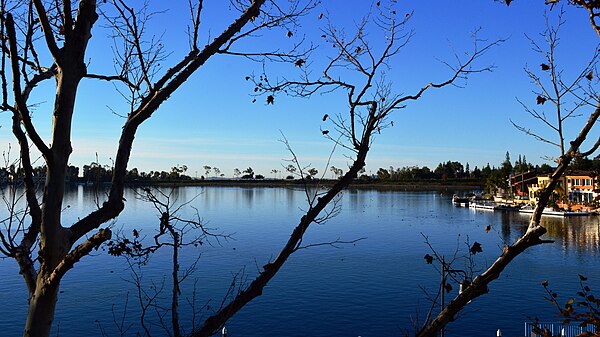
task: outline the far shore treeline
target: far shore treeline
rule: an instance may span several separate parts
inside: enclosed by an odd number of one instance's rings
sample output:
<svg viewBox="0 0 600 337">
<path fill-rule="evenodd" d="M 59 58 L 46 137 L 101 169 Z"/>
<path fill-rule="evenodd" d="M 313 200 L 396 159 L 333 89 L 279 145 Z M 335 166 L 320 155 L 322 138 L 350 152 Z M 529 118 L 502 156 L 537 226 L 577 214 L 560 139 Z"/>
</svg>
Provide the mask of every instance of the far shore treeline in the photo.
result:
<svg viewBox="0 0 600 337">
<path fill-rule="evenodd" d="M 527 162 L 526 157 L 519 155 L 517 161 L 511 162 L 510 155 L 507 151 L 504 161 L 497 166 L 488 164 L 483 167 L 470 167 L 469 163 L 463 164 L 457 161 L 440 162 L 435 169 L 424 166 L 407 166 L 400 168 L 389 167 L 385 168 L 381 167 L 375 172 L 367 173 L 364 169 L 356 179 L 355 184 L 387 186 L 399 185 L 404 186 L 419 186 L 423 188 L 439 186 L 461 186 L 479 188 L 491 193 L 498 189 L 504 189 L 508 187 L 510 175 L 531 172 L 537 175 L 550 174 L 554 168 L 548 164 L 536 165 Z M 208 184 L 212 185 L 227 184 L 293 184 L 309 182 L 322 182 L 333 181 L 344 174 L 344 170 L 333 166 L 329 167 L 329 172 L 323 173 L 314 168 L 305 169 L 302 173 L 292 165 L 272 170 L 267 174 L 255 173 L 251 166 L 243 170 L 235 168 L 231 175 L 224 174 L 218 167 L 203 166 L 204 172 L 196 172 L 191 176 L 186 165 L 172 167 L 170 171 L 152 171 L 146 172 L 133 168 L 127 172 L 127 180 L 130 185 L 169 184 Z M 73 184 L 110 184 L 113 167 L 94 162 L 81 168 L 74 166 L 67 166 L 67 182 Z M 587 171 L 600 176 L 600 155 L 593 158 L 577 157 L 569 167 L 573 170 Z M 9 184 L 14 181 L 21 181 L 22 169 L 13 165 L 0 169 L 0 183 Z M 34 179 L 43 183 L 46 170 L 44 166 L 34 168 Z"/>
</svg>

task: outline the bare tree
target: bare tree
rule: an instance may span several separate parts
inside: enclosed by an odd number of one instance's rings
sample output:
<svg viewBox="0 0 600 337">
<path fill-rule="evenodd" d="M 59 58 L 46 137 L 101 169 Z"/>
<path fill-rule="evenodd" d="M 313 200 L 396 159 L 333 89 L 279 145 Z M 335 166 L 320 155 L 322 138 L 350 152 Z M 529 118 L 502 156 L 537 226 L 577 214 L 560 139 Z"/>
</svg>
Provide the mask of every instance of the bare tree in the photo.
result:
<svg viewBox="0 0 600 337">
<path fill-rule="evenodd" d="M 175 193 L 177 187 L 173 187 L 168 192 L 157 188 L 144 188 L 136 192 L 138 199 L 150 203 L 155 209 L 159 215 L 159 225 L 154 234 L 147 238 L 141 230 L 133 229 L 131 237 L 123 233 L 113 240 L 107 241 L 108 252 L 112 255 L 126 257 L 133 273 L 133 283 L 137 289 L 141 312 L 140 321 L 146 335 L 150 337 L 151 333 L 147 325 L 148 308 L 154 308 L 159 311 L 161 326 L 166 333 L 175 337 L 180 337 L 185 335 L 179 316 L 180 308 L 181 284 L 195 272 L 200 257 L 200 253 L 192 264 L 181 270 L 179 252 L 187 247 L 199 247 L 206 243 L 211 244 L 211 240 L 218 243 L 222 240 L 227 240 L 230 236 L 207 227 L 203 223 L 198 210 L 194 208 L 196 217 L 191 219 L 181 217 L 181 210 L 190 207 L 195 198 L 190 199 L 183 203 L 179 201 Z M 161 310 L 161 306 L 157 303 L 159 294 L 163 287 L 153 287 L 155 293 L 151 296 L 139 296 L 146 291 L 141 282 L 141 275 L 133 268 L 143 266 L 147 263 L 153 253 L 164 248 L 171 250 L 171 305 L 169 309 Z M 193 318 L 198 313 L 193 298 L 190 302 Z M 162 317 L 170 312 L 170 324 L 163 323 Z M 195 322 L 191 322 L 193 328 Z"/>
<path fill-rule="evenodd" d="M 125 206 L 123 197 L 127 168 L 135 136 L 139 127 L 155 113 L 163 103 L 212 57 L 224 54 L 244 57 L 293 61 L 302 55 L 294 46 L 291 51 L 270 50 L 264 51 L 236 50 L 242 40 L 256 38 L 259 31 L 274 28 L 293 29 L 299 17 L 307 13 L 316 4 L 311 0 L 280 3 L 274 0 L 258 0 L 252 1 L 232 0 L 226 5 L 237 14 L 231 24 L 204 46 L 199 44 L 200 29 L 209 29 L 201 24 L 201 16 L 209 13 L 204 13 L 202 0 L 190 1 L 191 22 L 189 31 L 190 51 L 167 69 L 159 65 L 166 60 L 166 51 L 156 37 L 147 36 L 146 25 L 154 14 L 148 7 L 134 8 L 122 0 L 103 1 L 100 7 L 95 0 L 63 1 L 45 2 L 41 0 L 13 1 L 0 0 L 1 72 L 2 101 L 0 109 L 12 113 L 13 119 L 12 130 L 19 146 L 29 221 L 10 227 L 10 231 L 2 233 L 3 252 L 17 262 L 29 293 L 29 306 L 24 336 L 48 336 L 52 325 L 61 279 L 75 264 L 111 237 L 111 229 L 99 227 L 118 216 Z M 80 82 L 89 79 L 120 82 L 121 93 L 129 106 L 129 110 L 119 114 L 125 117 L 112 172 L 112 183 L 106 199 L 97 210 L 82 216 L 73 224 L 66 224 L 61 220 L 66 172 L 72 150 L 71 132 L 77 94 Z M 88 60 L 85 53 L 91 40 L 93 28 L 99 19 L 114 29 L 116 74 L 93 74 L 88 71 Z M 53 78 L 56 86 L 53 102 L 51 139 L 45 141 L 33 123 L 28 100 L 31 94 L 40 83 Z M 42 155 L 46 168 L 46 178 L 40 201 L 34 182 L 30 144 Z M 38 252 L 33 251 L 36 244 L 40 244 Z"/>
<path fill-rule="evenodd" d="M 545 143 L 552 144 L 558 148 L 559 155 L 554 159 L 557 165 L 548 184 L 542 191 L 526 232 L 511 245 L 505 245 L 502 252 L 491 266 L 473 278 L 472 282 L 456 297 L 432 320 L 427 320 L 417 336 L 435 336 L 471 301 L 488 292 L 488 285 L 495 280 L 516 257 L 526 250 L 537 245 L 553 242 L 542 238 L 547 231 L 540 223 L 542 213 L 568 166 L 575 157 L 594 153 L 600 145 L 600 138 L 587 150 L 581 151 L 581 147 L 600 116 L 600 98 L 592 86 L 598 83 L 593 74 L 599 51 L 595 51 L 585 67 L 570 82 L 563 78 L 556 59 L 555 50 L 558 44 L 558 34 L 562 19 L 562 12 L 558 14 L 559 24 L 554 27 L 547 22 L 547 29 L 543 35 L 548 46 L 547 50 L 533 40 L 534 49 L 545 58 L 540 67 L 542 75 L 538 75 L 533 70 L 526 68 L 527 74 L 537 88 L 534 94 L 538 108 L 530 108 L 528 104 L 522 103 L 525 110 L 529 115 L 554 131 L 554 137 L 551 138 L 512 122 L 517 129 Z M 587 118 L 576 136 L 570 142 L 566 142 L 563 126 L 565 120 L 584 114 Z M 578 5 L 585 1 L 572 1 Z M 549 112 L 542 110 L 547 104 Z M 597 7 L 586 0 L 589 6 Z M 558 1 L 546 1 L 553 4 Z"/>
<path fill-rule="evenodd" d="M 565 78 L 556 58 L 561 26 L 564 24 L 563 16 L 565 11 L 561 10 L 558 14 L 558 24 L 552 25 L 549 18 L 545 13 L 546 29 L 542 35 L 548 48 L 545 48 L 533 39 L 529 38 L 533 48 L 544 60 L 540 65 L 542 75 L 526 66 L 525 71 L 532 82 L 538 88 L 534 91 L 537 108 L 531 107 L 531 105 L 519 100 L 524 109 L 533 119 L 552 131 L 555 137 L 546 137 L 542 132 L 533 130 L 511 121 L 517 129 L 539 141 L 558 147 L 560 157 L 565 154 L 565 138 L 564 133 L 566 122 L 570 119 L 582 116 L 579 111 L 596 105 L 597 95 L 593 86 L 595 69 L 600 52 L 596 49 L 585 66 L 570 80 Z M 562 193 L 563 202 L 567 200 L 567 182 L 565 177 L 562 182 Z M 555 113 L 546 113 L 548 105 Z M 546 159 L 556 161 L 558 158 L 546 157 Z"/>
<path fill-rule="evenodd" d="M 321 223 L 336 213 L 334 209 L 326 210 L 326 206 L 334 201 L 337 195 L 354 180 L 364 167 L 368 153 L 377 135 L 393 124 L 390 118 L 396 110 L 406 109 L 410 102 L 419 99 L 429 90 L 458 84 L 472 74 L 492 71 L 490 66 L 477 67 L 476 60 L 490 49 L 504 41 L 499 40 L 483 44 L 474 34 L 474 49 L 462 57 L 456 56 L 456 64 L 445 63 L 451 72 L 445 81 L 427 83 L 413 94 L 407 95 L 397 94 L 394 85 L 385 79 L 385 72 L 401 49 L 412 38 L 412 32 L 405 29 L 412 14 L 400 15 L 393 6 L 394 2 L 387 4 L 378 1 L 374 6 L 371 13 L 358 23 L 352 34 L 347 35 L 344 30 L 334 26 L 329 20 L 324 32 L 325 41 L 335 47 L 335 53 L 330 56 L 322 71 L 313 71 L 323 76 L 311 78 L 312 71 L 305 69 L 306 60 L 295 63 L 301 72 L 299 80 L 284 78 L 272 83 L 266 74 L 252 78 L 258 91 L 268 94 L 272 101 L 275 95 L 282 92 L 292 96 L 307 97 L 317 93 L 341 90 L 347 94 L 347 113 L 332 117 L 325 115 L 322 120 L 329 123 L 331 129 L 322 129 L 323 136 L 333 142 L 335 147 L 340 147 L 351 153 L 349 167 L 346 174 L 331 165 L 330 170 L 339 177 L 335 184 L 323 192 L 318 191 L 311 195 L 307 194 L 308 210 L 275 260 L 264 266 L 260 274 L 224 311 L 209 319 L 212 324 L 223 323 L 230 310 L 237 311 L 241 304 L 261 294 L 263 288 L 290 255 L 302 247 L 302 238 L 311 223 Z M 293 157 L 287 170 L 303 176 L 303 169 L 309 167 L 301 165 L 288 144 Z M 384 37 L 383 47 L 377 48 L 371 41 L 373 30 Z M 209 336 L 201 330 L 193 336 Z"/>
<path fill-rule="evenodd" d="M 593 87 L 594 71 L 600 53 L 596 50 L 591 57 L 586 66 L 581 69 L 573 79 L 569 80 L 565 79 L 556 58 L 557 50 L 559 43 L 559 34 L 561 27 L 564 23 L 563 16 L 564 12 L 562 9 L 558 15 L 558 24 L 552 25 L 549 21 L 549 16 L 545 15 L 547 29 L 543 33 L 544 42 L 548 44 L 546 48 L 540 45 L 535 39 L 529 38 L 535 52 L 542 56 L 544 60 L 540 65 L 542 75 L 526 66 L 525 71 L 532 82 L 537 88 L 534 92 L 538 108 L 533 108 L 528 104 L 519 100 L 519 102 L 530 116 L 552 130 L 557 140 L 548 138 L 542 134 L 511 121 L 516 128 L 540 141 L 558 147 L 560 156 L 565 154 L 564 126 L 566 121 L 576 117 L 580 117 L 579 110 L 591 106 L 595 106 L 596 94 Z M 545 109 L 549 104 L 554 111 L 554 114 L 547 114 Z M 547 158 L 555 160 L 557 158 Z"/>
</svg>

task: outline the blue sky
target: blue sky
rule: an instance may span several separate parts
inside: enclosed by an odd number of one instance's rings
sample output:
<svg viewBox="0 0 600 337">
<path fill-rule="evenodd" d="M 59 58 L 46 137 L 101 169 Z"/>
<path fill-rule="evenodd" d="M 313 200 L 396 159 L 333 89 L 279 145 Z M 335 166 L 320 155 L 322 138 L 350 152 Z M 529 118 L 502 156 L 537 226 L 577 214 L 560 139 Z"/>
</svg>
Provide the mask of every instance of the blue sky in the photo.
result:
<svg viewBox="0 0 600 337">
<path fill-rule="evenodd" d="M 455 54 L 470 50 L 473 31 L 480 29 L 478 36 L 490 40 L 508 38 L 506 42 L 481 58 L 479 65 L 495 65 L 494 72 L 474 75 L 461 88 L 451 87 L 429 92 L 424 97 L 393 116 L 394 125 L 377 136 L 367 161 L 367 171 L 375 172 L 378 167 L 424 165 L 434 168 L 441 161 L 454 160 L 480 167 L 485 164 L 498 165 L 508 150 L 514 159 L 521 153 L 531 162 L 541 164 L 543 156 L 557 154 L 556 150 L 520 133 L 510 123 L 509 118 L 543 131 L 523 110 L 515 98 L 535 104 L 534 88 L 522 68 L 528 64 L 536 71 L 543 60 L 531 50 L 527 35 L 541 42 L 540 33 L 545 29 L 544 12 L 550 8 L 541 0 L 516 0 L 508 7 L 492 0 L 418 1 L 398 0 L 396 6 L 399 13 L 415 13 L 407 26 L 416 33 L 411 41 L 391 63 L 387 76 L 398 93 L 410 94 L 426 83 L 445 79 L 449 71 L 439 60 L 452 61 Z M 340 94 L 316 95 L 309 99 L 289 98 L 279 94 L 274 105 L 266 105 L 263 98 L 252 104 L 252 85 L 243 77 L 261 71 L 262 65 L 237 57 L 218 55 L 210 60 L 138 131 L 129 167 L 144 171 L 167 170 L 176 165 L 188 165 L 190 175 L 203 174 L 202 165 L 217 166 L 229 177 L 234 169 L 250 167 L 268 177 L 272 169 L 281 169 L 290 155 L 280 140 L 283 132 L 304 165 L 312 165 L 322 172 L 333 145 L 321 136 L 322 115 L 346 112 L 346 101 Z M 74 120 L 72 164 L 79 166 L 95 161 L 96 152 L 100 162 L 109 165 L 114 156 L 123 119 L 112 113 L 111 109 L 124 114 L 127 110 L 112 84 L 86 79 L 80 86 Z M 567 6 L 558 57 L 567 77 L 587 62 L 599 40 L 589 25 L 585 11 Z M 157 9 L 168 9 L 165 13 L 155 16 L 153 29 L 156 34 L 164 34 L 164 45 L 172 53 L 165 64 L 166 68 L 187 52 L 187 1 L 156 2 Z M 334 24 L 351 29 L 373 3 L 362 0 L 329 0 L 303 20 L 304 28 L 294 34 L 322 44 L 320 27 L 325 21 L 316 19 L 320 12 L 327 12 Z M 110 40 L 100 22 L 95 27 L 88 54 L 91 72 L 109 74 L 113 72 Z M 46 140 L 50 138 L 51 104 L 54 82 L 46 82 L 29 101 L 38 104 L 34 111 L 34 122 Z M 221 31 L 233 15 L 223 1 L 206 1 L 203 22 L 205 40 Z M 239 50 L 258 50 L 292 43 L 282 31 L 265 35 L 240 46 Z M 8 115 L 0 117 L 0 143 L 17 147 L 11 136 Z M 294 68 L 267 64 L 267 70 L 274 75 L 294 76 Z M 344 169 L 349 160 L 339 151 L 334 154 L 333 165 Z M 324 43 L 313 56 L 316 66 L 330 50 Z M 560 8 L 556 8 L 547 14 L 553 23 Z M 583 118 L 570 122 L 574 127 L 583 124 Z M 371 38 L 381 42 L 381 37 L 372 31 Z M 598 138 L 597 126 L 592 132 L 592 138 Z"/>
</svg>

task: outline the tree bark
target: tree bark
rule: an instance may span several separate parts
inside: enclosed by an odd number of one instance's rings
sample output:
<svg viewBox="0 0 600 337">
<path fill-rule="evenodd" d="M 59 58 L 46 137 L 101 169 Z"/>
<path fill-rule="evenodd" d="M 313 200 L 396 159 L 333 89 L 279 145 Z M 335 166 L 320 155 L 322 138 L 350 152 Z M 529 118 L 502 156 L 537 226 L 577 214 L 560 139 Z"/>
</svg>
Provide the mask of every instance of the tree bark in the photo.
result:
<svg viewBox="0 0 600 337">
<path fill-rule="evenodd" d="M 67 163 L 71 152 L 70 136 L 72 115 L 75 102 L 75 95 L 80 78 L 76 76 L 64 76 L 71 71 L 60 69 L 57 78 L 57 89 L 56 100 L 53 118 L 53 127 L 52 160 L 47 164 L 46 179 L 42 201 L 42 219 L 40 228 L 39 271 L 35 290 L 29 301 L 28 315 L 24 333 L 25 337 L 44 337 L 49 335 L 53 320 L 59 285 L 59 282 L 49 284 L 50 277 L 58 265 L 67 255 L 72 245 L 69 232 L 61 226 L 61 216 Z"/>
<path fill-rule="evenodd" d="M 29 307 L 27 319 L 24 332 L 24 337 L 45 337 L 50 335 L 50 331 L 52 326 L 59 287 L 59 283 L 52 286 L 48 286 L 44 284 L 43 279 L 38 278 L 37 286 L 33 295 L 29 300 Z"/>
</svg>

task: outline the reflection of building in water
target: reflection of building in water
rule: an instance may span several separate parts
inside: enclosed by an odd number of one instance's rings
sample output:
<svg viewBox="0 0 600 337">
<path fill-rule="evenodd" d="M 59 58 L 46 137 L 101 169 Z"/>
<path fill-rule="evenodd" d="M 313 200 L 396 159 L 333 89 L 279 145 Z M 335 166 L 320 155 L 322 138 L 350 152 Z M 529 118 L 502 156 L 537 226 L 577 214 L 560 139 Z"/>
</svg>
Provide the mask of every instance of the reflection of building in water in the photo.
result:
<svg viewBox="0 0 600 337">
<path fill-rule="evenodd" d="M 597 251 L 600 247 L 600 218 L 596 217 L 580 217 L 576 218 L 542 218 L 542 224 L 548 231 L 546 235 L 549 239 L 553 239 L 561 243 L 564 252 L 569 248 L 574 248 L 578 251 L 582 252 L 587 251 Z"/>
<path fill-rule="evenodd" d="M 589 252 L 591 251 L 600 252 L 600 217 L 596 216 L 586 216 L 582 217 L 542 217 L 541 223 L 548 231 L 543 238 L 556 241 L 556 245 L 561 245 L 564 252 L 568 249 L 583 252 Z M 511 243 L 526 232 L 529 223 L 530 217 L 521 213 L 511 212 L 501 212 L 501 234 L 503 241 Z"/>
</svg>

